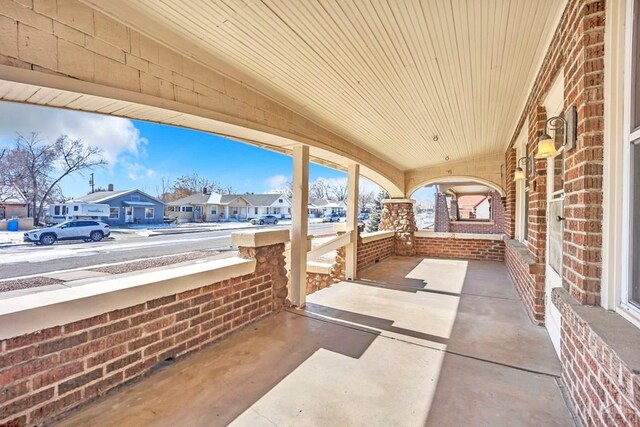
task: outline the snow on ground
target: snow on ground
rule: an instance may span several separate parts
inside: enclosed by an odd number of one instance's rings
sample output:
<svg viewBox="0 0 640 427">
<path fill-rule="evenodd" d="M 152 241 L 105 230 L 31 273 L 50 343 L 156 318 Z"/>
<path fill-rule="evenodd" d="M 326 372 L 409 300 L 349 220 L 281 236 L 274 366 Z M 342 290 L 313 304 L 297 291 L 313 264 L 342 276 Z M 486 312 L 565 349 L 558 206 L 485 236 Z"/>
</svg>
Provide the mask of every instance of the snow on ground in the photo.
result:
<svg viewBox="0 0 640 427">
<path fill-rule="evenodd" d="M 4 245 L 15 244 L 23 243 L 23 239 L 24 231 L 0 231 L 0 245 Z"/>
</svg>

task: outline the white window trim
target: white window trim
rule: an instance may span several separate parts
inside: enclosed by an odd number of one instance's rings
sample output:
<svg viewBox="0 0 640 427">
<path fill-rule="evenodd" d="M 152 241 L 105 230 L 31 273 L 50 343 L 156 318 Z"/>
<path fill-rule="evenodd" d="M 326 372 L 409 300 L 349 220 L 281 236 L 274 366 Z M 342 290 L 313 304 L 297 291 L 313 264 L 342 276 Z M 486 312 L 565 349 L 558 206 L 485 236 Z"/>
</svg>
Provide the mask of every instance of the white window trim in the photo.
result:
<svg viewBox="0 0 640 427">
<path fill-rule="evenodd" d="M 109 219 L 112 220 L 116 219 L 119 220 L 120 218 L 120 208 L 116 207 L 110 207 L 110 212 Z M 113 210 L 114 208 L 117 212 L 117 217 L 112 217 L 111 214 L 111 210 Z"/>
<path fill-rule="evenodd" d="M 525 214 L 525 200 L 526 180 L 529 177 L 525 177 L 525 180 L 516 182 L 516 206 L 515 229 L 515 238 L 521 242 L 526 244 L 528 235 L 524 222 Z M 528 134 L 529 122 L 527 118 L 516 140 L 516 167 L 523 167 L 526 171 L 526 165 L 520 165 L 519 159 L 523 158 L 527 158 Z"/>
<path fill-rule="evenodd" d="M 640 138 L 640 130 L 632 133 L 630 128 L 631 94 L 632 81 L 631 69 L 633 25 L 628 19 L 633 16 L 633 0 L 607 3 L 606 17 L 608 24 L 605 29 L 605 70 L 604 92 L 605 112 L 603 199 L 603 236 L 602 259 L 601 304 L 605 309 L 614 310 L 636 326 L 640 328 L 640 309 L 628 302 L 628 295 L 631 278 L 632 253 L 630 236 L 631 220 L 631 141 Z"/>
<path fill-rule="evenodd" d="M 145 219 L 151 219 L 155 218 L 155 208 L 153 207 L 148 207 L 146 208 L 145 209 Z M 149 210 L 150 210 L 152 214 L 153 215 L 149 216 L 147 214 Z"/>
</svg>

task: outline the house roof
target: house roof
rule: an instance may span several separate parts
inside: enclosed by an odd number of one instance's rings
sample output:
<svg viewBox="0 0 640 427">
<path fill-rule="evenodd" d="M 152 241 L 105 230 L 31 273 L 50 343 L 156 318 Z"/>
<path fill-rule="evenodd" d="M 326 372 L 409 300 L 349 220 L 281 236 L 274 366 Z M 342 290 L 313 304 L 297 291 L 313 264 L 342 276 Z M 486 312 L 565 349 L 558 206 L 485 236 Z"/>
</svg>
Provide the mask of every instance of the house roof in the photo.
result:
<svg viewBox="0 0 640 427">
<path fill-rule="evenodd" d="M 247 194 L 241 196 L 246 200 L 253 206 L 269 206 L 276 202 L 277 200 L 286 198 L 280 194 Z"/>
<path fill-rule="evenodd" d="M 167 204 L 170 206 L 193 205 L 200 205 L 207 204 L 211 196 L 213 196 L 209 194 L 198 193 L 178 199 Z"/>
<path fill-rule="evenodd" d="M 23 204 L 28 203 L 25 196 L 23 194 L 15 185 L 0 185 L 0 203 L 7 204 Z"/>
<path fill-rule="evenodd" d="M 138 193 L 155 201 L 164 205 L 164 202 L 140 190 L 136 189 L 129 189 L 131 190 L 109 191 L 99 191 L 75 198 L 71 201 L 76 202 L 88 202 L 95 203 L 106 202 L 120 196 L 133 193 Z"/>
<path fill-rule="evenodd" d="M 458 206 L 459 210 L 472 210 L 484 201 L 488 197 L 484 195 L 476 195 L 474 196 L 461 196 L 458 200 Z"/>
</svg>

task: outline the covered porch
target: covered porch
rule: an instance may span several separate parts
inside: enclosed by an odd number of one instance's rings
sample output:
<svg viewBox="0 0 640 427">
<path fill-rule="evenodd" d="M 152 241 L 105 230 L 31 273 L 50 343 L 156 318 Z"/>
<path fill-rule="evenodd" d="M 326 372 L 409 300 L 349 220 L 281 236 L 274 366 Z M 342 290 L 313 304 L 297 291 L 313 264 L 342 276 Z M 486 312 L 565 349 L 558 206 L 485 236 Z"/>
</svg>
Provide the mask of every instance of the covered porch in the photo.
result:
<svg viewBox="0 0 640 427">
<path fill-rule="evenodd" d="M 163 368 L 150 377 L 119 390 L 63 420 L 60 425 L 115 425 L 177 425 L 187 420 L 190 425 L 412 425 L 505 425 L 574 425 L 573 419 L 563 400 L 559 381 L 561 366 L 544 328 L 532 324 L 502 262 L 392 256 L 363 271 L 357 281 L 344 281 L 308 295 L 305 309 L 287 309 L 250 325 L 222 341 Z"/>
</svg>

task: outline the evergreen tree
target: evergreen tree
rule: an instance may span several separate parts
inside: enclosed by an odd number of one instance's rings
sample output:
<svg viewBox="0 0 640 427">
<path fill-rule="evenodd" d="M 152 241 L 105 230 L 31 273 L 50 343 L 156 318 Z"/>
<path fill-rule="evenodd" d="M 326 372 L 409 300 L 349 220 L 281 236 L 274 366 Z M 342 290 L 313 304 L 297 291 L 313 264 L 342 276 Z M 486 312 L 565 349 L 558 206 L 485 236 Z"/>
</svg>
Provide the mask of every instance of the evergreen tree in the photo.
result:
<svg viewBox="0 0 640 427">
<path fill-rule="evenodd" d="M 383 207 L 382 200 L 389 198 L 388 192 L 381 190 L 378 194 L 374 202 L 374 208 L 372 212 L 371 216 L 367 224 L 366 231 L 369 232 L 373 232 L 378 231 L 379 226 L 381 218 L 381 214 Z"/>
</svg>

